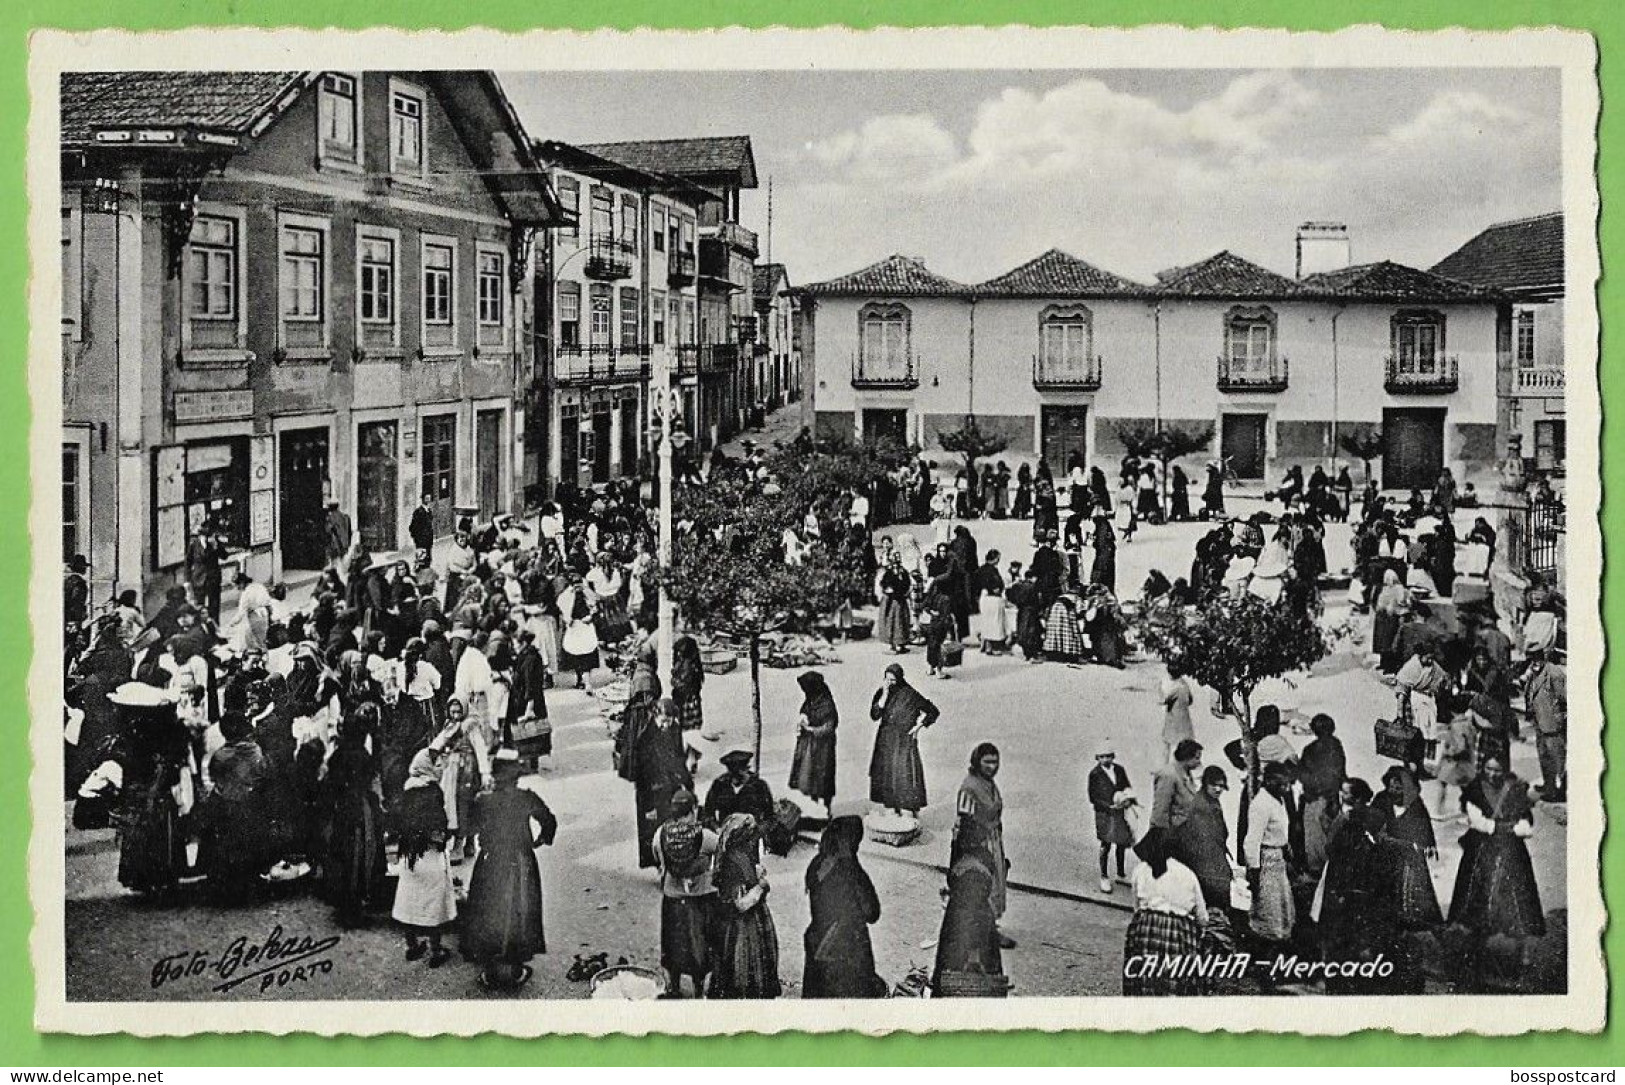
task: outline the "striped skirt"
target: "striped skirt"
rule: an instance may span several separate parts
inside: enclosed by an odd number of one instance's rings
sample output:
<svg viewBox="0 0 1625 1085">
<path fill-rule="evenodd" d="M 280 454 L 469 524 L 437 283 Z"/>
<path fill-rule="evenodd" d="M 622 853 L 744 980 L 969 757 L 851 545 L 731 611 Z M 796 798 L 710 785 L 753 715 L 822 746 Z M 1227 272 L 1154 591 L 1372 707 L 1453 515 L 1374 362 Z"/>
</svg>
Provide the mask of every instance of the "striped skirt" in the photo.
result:
<svg viewBox="0 0 1625 1085">
<path fill-rule="evenodd" d="M 1184 958 L 1193 966 L 1198 962 L 1194 959 L 1200 948 L 1201 932 L 1194 917 L 1141 909 L 1135 912 L 1128 927 L 1124 951 L 1123 993 L 1127 996 L 1197 995 L 1202 993 L 1200 978 L 1189 973 L 1190 968 L 1171 967 L 1166 971 L 1160 966 L 1169 959 Z"/>
</svg>

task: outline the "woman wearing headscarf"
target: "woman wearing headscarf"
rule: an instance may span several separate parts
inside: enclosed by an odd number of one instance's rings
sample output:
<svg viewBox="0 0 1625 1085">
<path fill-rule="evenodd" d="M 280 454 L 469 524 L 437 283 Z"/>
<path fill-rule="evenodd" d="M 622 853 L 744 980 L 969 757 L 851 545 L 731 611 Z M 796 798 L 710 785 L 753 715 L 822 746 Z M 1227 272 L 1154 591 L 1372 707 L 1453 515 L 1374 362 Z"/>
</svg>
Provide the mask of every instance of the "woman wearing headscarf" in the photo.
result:
<svg viewBox="0 0 1625 1085">
<path fill-rule="evenodd" d="M 1402 617 L 1410 609 L 1410 594 L 1396 570 L 1389 567 L 1382 572 L 1382 587 L 1377 593 L 1372 623 L 1372 652 L 1378 655 L 1380 668 L 1385 674 L 1397 671 L 1404 661 L 1397 658 L 1395 646 Z"/>
<path fill-rule="evenodd" d="M 1083 658 L 1086 648 L 1079 620 L 1080 598 L 1070 589 L 1061 594 L 1050 607 L 1044 622 L 1043 654 L 1045 658 L 1067 662 L 1077 662 Z"/>
<path fill-rule="evenodd" d="M 561 672 L 576 675 L 576 689 L 585 689 L 585 676 L 599 666 L 599 635 L 592 619 L 593 613 L 587 590 L 581 585 L 579 576 L 572 574 L 568 588 L 560 595 L 559 604 L 563 626 L 559 667 Z"/>
<path fill-rule="evenodd" d="M 375 760 L 367 748 L 367 738 L 377 730 L 377 708 L 367 703 L 354 715 L 342 719 L 336 746 L 327 764 L 327 775 L 323 785 L 329 820 L 329 839 L 324 870 L 328 900 L 334 905 L 340 926 L 353 927 L 363 923 L 368 909 L 379 900 L 385 881 L 385 861 L 382 826 L 381 787 Z"/>
<path fill-rule="evenodd" d="M 961 817 L 953 835 L 945 895 L 947 899 L 938 940 L 931 982 L 935 997 L 949 997 L 967 992 L 961 977 L 975 975 L 978 984 L 991 984 L 998 993 L 1003 994 L 1001 941 L 991 901 L 995 882 L 995 862 L 978 822 Z"/>
<path fill-rule="evenodd" d="M 487 989 L 510 990 L 521 986 L 533 975 L 528 960 L 546 951 L 541 874 L 537 848 L 553 844 L 558 823 L 540 796 L 517 785 L 522 771 L 516 750 L 503 749 L 493 758 L 494 789 L 479 797 L 473 812 L 481 849 L 470 882 L 462 929 L 461 948 L 464 956 L 484 966 L 479 981 Z"/>
<path fill-rule="evenodd" d="M 1135 849 L 1140 860 L 1130 880 L 1136 906 L 1125 937 L 1123 993 L 1128 996 L 1201 995 L 1203 982 L 1190 968 L 1176 968 L 1170 973 L 1157 965 L 1170 961 L 1184 961 L 1197 955 L 1208 914 L 1198 876 L 1180 861 L 1170 857 L 1163 829 L 1152 829 Z"/>
<path fill-rule="evenodd" d="M 209 765 L 210 790 L 200 805 L 199 867 L 208 877 L 210 894 L 221 904 L 244 904 L 253 896 L 260 875 L 270 863 L 267 831 L 261 808 L 268 771 L 265 755 L 254 740 L 252 725 L 240 711 L 223 712 L 219 726 L 225 745 L 211 753 Z"/>
<path fill-rule="evenodd" d="M 1230 836 L 1220 798 L 1229 786 L 1225 771 L 1218 765 L 1209 765 L 1202 772 L 1199 791 L 1187 806 L 1185 820 L 1169 834 L 1167 841 L 1171 854 L 1195 873 L 1201 886 L 1205 902 L 1221 915 L 1229 907 L 1235 870 L 1231 859 Z"/>
<path fill-rule="evenodd" d="M 1011 517 L 1019 520 L 1029 518 L 1032 513 L 1032 496 L 1033 486 L 1032 471 L 1029 463 L 1023 462 L 1018 466 L 1016 474 L 1015 492 L 1011 509 Z"/>
<path fill-rule="evenodd" d="M 1189 479 L 1182 467 L 1176 464 L 1172 468 L 1170 473 L 1171 519 L 1176 522 L 1185 522 L 1191 519 L 1189 495 Z"/>
<path fill-rule="evenodd" d="M 910 615 L 910 599 L 912 580 L 904 567 L 899 552 L 893 551 L 889 555 L 878 579 L 877 589 L 880 605 L 878 634 L 894 654 L 905 654 L 912 635 Z"/>
<path fill-rule="evenodd" d="M 831 812 L 835 793 L 837 705 L 822 674 L 808 670 L 796 678 L 804 697 L 799 716 L 797 737 L 788 786 L 824 805 L 827 813 Z"/>
<path fill-rule="evenodd" d="M 1437 926 L 1442 918 L 1428 863 L 1436 854 L 1436 841 L 1431 818 L 1422 800 L 1415 777 L 1404 766 L 1393 766 L 1383 775 L 1384 790 L 1373 799 L 1372 808 L 1377 814 L 1377 832 L 1396 871 L 1399 884 L 1399 920 L 1406 929 L 1421 930 Z"/>
<path fill-rule="evenodd" d="M 918 813 L 927 803 L 925 779 L 918 746 L 918 733 L 934 723 L 940 714 L 938 707 L 909 685 L 899 664 L 891 664 L 886 668 L 882 684 L 872 699 L 870 718 L 879 722 L 869 773 L 871 801 L 895 812 Z"/>
<path fill-rule="evenodd" d="M 1205 519 L 1214 520 L 1222 519 L 1225 515 L 1225 504 L 1223 484 L 1223 475 L 1219 464 L 1211 461 L 1207 466 L 1202 496 L 1203 502 L 1202 514 Z"/>
<path fill-rule="evenodd" d="M 778 970 L 779 956 L 776 930 L 767 902 L 769 885 L 759 861 L 760 838 L 756 819 L 747 813 L 731 814 L 720 827 L 715 875 L 718 914 L 708 997 L 726 999 L 776 999 L 782 991 Z"/>
<path fill-rule="evenodd" d="M 1005 913 L 1007 902 L 1007 875 L 1009 864 L 1004 851 L 1002 827 L 1003 799 L 995 781 L 1000 765 L 1000 752 L 994 744 L 984 741 L 973 750 L 968 772 L 959 789 L 956 806 L 960 825 L 973 821 L 978 827 L 978 837 L 993 859 L 993 884 L 990 890 L 990 903 L 996 924 Z M 1000 933 L 1001 948 L 1015 948 L 1015 941 Z"/>
<path fill-rule="evenodd" d="M 1057 500 L 1053 478 L 1046 460 L 1040 459 L 1034 476 L 1033 495 L 1034 509 L 1033 516 L 1035 541 L 1048 536 L 1049 532 L 1057 530 L 1059 526 Z"/>
<path fill-rule="evenodd" d="M 696 999 L 704 996 L 704 982 L 712 967 L 711 938 L 718 903 L 712 874 L 718 847 L 718 835 L 700 822 L 698 801 L 692 791 L 681 790 L 670 801 L 670 817 L 656 833 L 652 845 L 658 869 L 661 873 L 662 905 L 660 926 L 661 964 L 668 977 L 670 994 L 681 996 L 681 977 L 691 978 Z"/>
<path fill-rule="evenodd" d="M 698 644 L 693 636 L 685 634 L 676 638 L 673 645 L 672 682 L 671 698 L 676 702 L 681 729 L 685 731 L 704 730 L 704 718 L 702 692 L 705 676 Z"/>
<path fill-rule="evenodd" d="M 972 590 L 977 598 L 978 622 L 978 635 L 981 651 L 985 654 L 1005 654 L 1010 633 L 1005 601 L 1006 582 L 999 566 L 1000 552 L 994 548 L 986 553 L 984 565 L 977 569 L 972 580 Z"/>
<path fill-rule="evenodd" d="M 622 730 L 617 743 L 620 776 L 634 784 L 634 791 L 638 861 L 640 869 L 656 866 L 652 845 L 655 832 L 670 816 L 670 803 L 676 792 L 693 789 L 674 703 L 660 697 L 659 679 L 654 676 L 652 663 L 646 668 L 641 661 L 633 681 L 633 693 L 623 715 Z"/>
<path fill-rule="evenodd" d="M 1522 940 L 1546 934 L 1546 924 L 1526 840 L 1534 833 L 1533 808 L 1525 782 L 1507 770 L 1497 757 L 1485 762 L 1478 778 L 1464 792 L 1461 805 L 1469 826 L 1461 841 L 1463 851 L 1451 901 L 1449 922 L 1463 926 L 1483 940 L 1496 934 Z"/>
<path fill-rule="evenodd" d="M 1296 916 L 1286 858 L 1290 827 L 1286 802 L 1289 794 L 1291 769 L 1284 762 L 1271 762 L 1264 767 L 1263 786 L 1253 798 L 1247 810 L 1248 828 L 1243 850 L 1252 895 L 1251 930 L 1256 937 L 1265 942 L 1283 943 L 1291 938 Z"/>
<path fill-rule="evenodd" d="M 862 819 L 856 816 L 833 818 L 822 834 L 818 853 L 808 866 L 805 881 L 811 916 L 804 938 L 805 968 L 802 992 L 803 998 L 877 998 L 886 996 L 886 984 L 876 973 L 868 927 L 880 918 L 881 905 L 873 883 L 861 865 L 857 854 L 864 835 Z"/>
<path fill-rule="evenodd" d="M 406 960 L 415 961 L 427 955 L 429 968 L 440 968 L 452 954 L 441 945 L 442 930 L 457 917 L 456 899 L 446 849 L 449 831 L 440 781 L 444 771 L 443 760 L 447 746 L 455 739 L 456 731 L 450 725 L 413 756 L 394 819 L 400 866 L 391 917 L 405 929 Z"/>
<path fill-rule="evenodd" d="M 1394 976 L 1388 979 L 1327 976 L 1328 994 L 1387 994 L 1420 993 L 1420 972 L 1410 966 L 1402 947 L 1401 888 L 1391 851 L 1381 837 L 1382 815 L 1370 805 L 1371 789 L 1363 780 L 1349 779 L 1344 786 L 1349 805 L 1327 847 L 1326 864 L 1317 895 L 1314 915 L 1320 938 L 1322 957 L 1327 961 L 1364 963 L 1382 959 L 1394 964 Z"/>
<path fill-rule="evenodd" d="M 1100 585 L 1115 593 L 1116 561 L 1117 541 L 1108 517 L 1103 512 L 1094 517 L 1094 530 L 1092 544 L 1094 553 L 1090 576 L 1091 583 Z M 1132 532 L 1132 526 L 1125 536 L 1125 541 Z"/>
</svg>

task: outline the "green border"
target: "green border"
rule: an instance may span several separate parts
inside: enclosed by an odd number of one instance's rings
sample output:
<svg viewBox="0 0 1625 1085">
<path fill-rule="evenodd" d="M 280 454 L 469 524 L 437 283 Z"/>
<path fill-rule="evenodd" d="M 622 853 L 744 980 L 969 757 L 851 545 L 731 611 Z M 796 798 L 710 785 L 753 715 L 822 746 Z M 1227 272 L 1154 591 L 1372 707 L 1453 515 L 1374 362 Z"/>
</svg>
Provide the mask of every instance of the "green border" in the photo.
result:
<svg viewBox="0 0 1625 1085">
<path fill-rule="evenodd" d="M 0 1064 L 19 1066 L 275 1065 L 782 1064 L 1236 1064 L 1575 1066 L 1622 1062 L 1614 1028 L 1595 1036 L 1564 1034 L 1498 1039 L 1420 1039 L 1371 1034 L 1332 1039 L 1163 1033 L 1131 1037 L 1104 1033 L 905 1036 L 876 1040 L 853 1035 L 676 1039 L 547 1040 L 270 1037 L 164 1039 L 44 1037 L 35 1032 L 28 942 L 32 917 L 26 882 L 29 813 L 27 801 L 28 539 L 28 412 L 25 323 L 0 320 L 0 417 L 0 494 L 10 495 L 0 526 L 0 760 L 9 768 L 0 791 Z M 475 25 L 509 32 L 533 28 L 768 26 L 988 25 L 997 23 L 1131 25 L 1157 22 L 1325 30 L 1372 22 L 1395 28 L 1502 29 L 1556 23 L 1593 32 L 1598 42 L 1604 105 L 1599 139 L 1602 192 L 1611 195 L 1625 183 L 1625 113 L 1605 106 L 1614 91 L 1625 100 L 1625 77 L 1612 49 L 1625 46 L 1625 25 L 1614 0 L 1268 0 L 1204 4 L 1194 0 L 1112 0 L 1088 4 L 1046 0 L 917 0 L 877 4 L 854 0 L 691 0 L 680 4 L 633 0 L 597 5 L 540 0 L 482 0 L 473 22 L 448 22 L 445 0 L 360 3 L 330 0 L 20 0 L 0 14 L 0 156 L 13 164 L 0 173 L 0 295 L 14 298 L 13 312 L 26 312 L 26 36 L 35 28 L 148 30 L 219 24 L 361 28 L 379 24 L 453 30 Z M 1625 403 L 1625 360 L 1612 336 L 1604 336 L 1603 404 Z M 1604 538 L 1608 620 L 1620 620 L 1617 539 Z M 1616 841 L 1605 849 L 1603 873 L 1611 901 L 1625 890 L 1625 856 Z M 1625 485 L 1625 447 L 1605 433 L 1604 490 Z M 1600 233 L 1605 254 L 1625 242 L 1625 219 L 1605 201 Z M 1625 314 L 1625 289 L 1605 278 L 1600 290 L 1599 313 Z M 1612 664 L 1605 670 L 1604 703 L 1619 703 L 1622 675 Z M 1608 807 L 1625 803 L 1625 782 L 1615 773 L 1604 780 Z M 1625 947 L 1617 924 L 1605 938 L 1610 960 Z M 1621 527 L 1619 509 L 1608 508 L 1609 534 Z M 1621 1007 L 1617 985 L 1610 996 L 1610 1021 Z M 1616 736 L 1608 752 L 1625 752 Z"/>
</svg>

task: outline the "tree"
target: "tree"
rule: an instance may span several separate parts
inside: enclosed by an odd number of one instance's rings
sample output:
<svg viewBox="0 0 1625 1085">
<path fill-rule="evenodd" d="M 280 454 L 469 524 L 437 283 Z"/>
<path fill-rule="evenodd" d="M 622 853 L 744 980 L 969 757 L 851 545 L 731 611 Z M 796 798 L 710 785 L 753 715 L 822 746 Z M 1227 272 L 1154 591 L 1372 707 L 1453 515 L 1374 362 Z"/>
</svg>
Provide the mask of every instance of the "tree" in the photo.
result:
<svg viewBox="0 0 1625 1085">
<path fill-rule="evenodd" d="M 997 454 L 1005 450 L 1008 443 L 1005 438 L 983 432 L 974 414 L 967 414 L 960 429 L 941 433 L 938 442 L 945 451 L 959 454 L 963 456 L 967 473 L 973 472 L 976 460 Z"/>
<path fill-rule="evenodd" d="M 755 752 L 759 765 L 762 736 L 760 665 L 762 636 L 787 625 L 834 611 L 843 601 L 864 588 L 862 574 L 852 562 L 813 539 L 801 564 L 786 564 L 782 535 L 786 527 L 799 528 L 811 494 L 839 492 L 863 477 L 872 461 L 861 455 L 833 453 L 797 454 L 788 452 L 768 459 L 770 476 L 785 481 L 759 487 L 739 472 L 678 492 L 672 514 L 685 527 L 674 540 L 671 563 L 660 571 L 660 584 L 690 627 L 727 634 L 747 646 L 750 669 Z"/>
<path fill-rule="evenodd" d="M 1115 431 L 1127 454 L 1139 459 L 1155 458 L 1161 467 L 1162 492 L 1159 496 L 1166 514 L 1166 488 L 1170 464 L 1177 460 L 1207 449 L 1213 440 L 1214 428 L 1210 423 L 1186 427 L 1174 425 L 1155 427 L 1118 424 Z"/>
<path fill-rule="evenodd" d="M 1366 482 L 1372 481 L 1372 461 L 1385 454 L 1385 441 L 1384 436 L 1379 428 L 1367 425 L 1362 425 L 1348 431 L 1340 433 L 1338 439 L 1339 448 L 1363 462 Z"/>
<path fill-rule="evenodd" d="M 1252 696 L 1261 682 L 1307 669 L 1330 653 L 1330 643 L 1312 612 L 1283 601 L 1272 603 L 1246 592 L 1238 597 L 1222 591 L 1195 607 L 1146 608 L 1137 620 L 1141 643 L 1186 676 L 1215 691 L 1238 726 L 1248 771 L 1237 838 L 1245 836 L 1246 808 L 1260 783 L 1257 749 L 1253 736 Z"/>
</svg>

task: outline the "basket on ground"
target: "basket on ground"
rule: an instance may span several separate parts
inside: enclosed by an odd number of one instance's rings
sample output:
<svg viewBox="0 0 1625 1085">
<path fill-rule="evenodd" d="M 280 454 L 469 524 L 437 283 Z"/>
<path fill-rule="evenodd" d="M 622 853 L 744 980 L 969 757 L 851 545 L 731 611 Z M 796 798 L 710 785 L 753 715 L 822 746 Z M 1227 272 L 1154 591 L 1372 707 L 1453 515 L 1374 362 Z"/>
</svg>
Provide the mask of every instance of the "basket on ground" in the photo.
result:
<svg viewBox="0 0 1625 1085">
<path fill-rule="evenodd" d="M 658 1000 L 667 990 L 666 980 L 660 973 L 652 969 L 631 965 L 614 965 L 597 972 L 590 980 L 590 998 L 606 1000 Z"/>
</svg>

